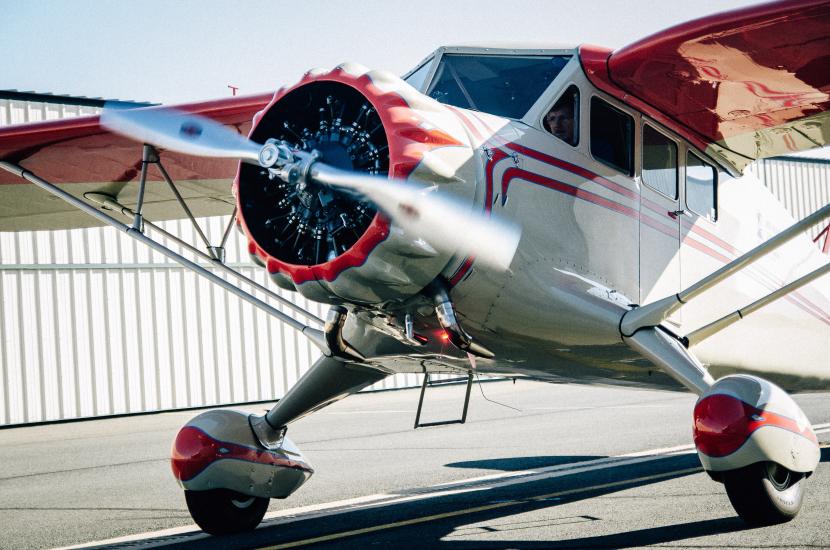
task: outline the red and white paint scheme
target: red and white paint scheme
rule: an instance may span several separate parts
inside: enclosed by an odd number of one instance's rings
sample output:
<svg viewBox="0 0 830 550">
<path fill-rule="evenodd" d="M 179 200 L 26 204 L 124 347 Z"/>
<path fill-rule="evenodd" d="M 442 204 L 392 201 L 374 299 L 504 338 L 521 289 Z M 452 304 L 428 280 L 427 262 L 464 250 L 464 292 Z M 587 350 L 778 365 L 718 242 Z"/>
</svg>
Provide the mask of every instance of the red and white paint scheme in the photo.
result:
<svg viewBox="0 0 830 550">
<path fill-rule="evenodd" d="M 464 183 L 476 178 L 469 161 L 474 153 L 463 126 L 446 106 L 419 93 L 393 73 L 371 69 L 355 63 L 345 63 L 331 70 L 315 69 L 308 72 L 295 85 L 279 89 L 266 107 L 254 116 L 250 136 L 254 136 L 267 123 L 274 124 L 271 118 L 292 116 L 277 109 L 290 95 L 303 92 L 315 86 L 336 84 L 352 89 L 363 97 L 370 110 L 374 111 L 385 135 L 382 141 L 388 148 L 388 165 L 384 169 L 391 177 L 441 183 L 472 204 L 474 188 Z M 264 264 L 271 278 L 281 287 L 297 291 L 310 299 L 327 302 L 336 301 L 373 303 L 404 299 L 417 293 L 439 274 L 451 257 L 427 245 L 417 236 L 399 230 L 391 232 L 389 220 L 381 214 L 376 214 L 359 238 L 349 249 L 327 261 L 309 264 L 293 263 L 277 257 L 262 246 L 246 222 L 246 207 L 240 196 L 240 178 L 238 174 L 234 182 L 239 221 L 249 238 L 249 252 L 257 262 Z"/>
<path fill-rule="evenodd" d="M 311 470 L 285 434 L 288 424 L 393 373 L 525 375 L 543 380 L 684 389 L 700 396 L 694 411 L 695 440 L 703 467 L 723 483 L 738 514 L 753 525 L 786 521 L 798 514 L 807 478 L 819 461 L 819 449 L 807 418 L 777 383 L 789 390 L 830 389 L 830 262 L 803 232 L 830 217 L 830 204 L 797 223 L 759 181 L 741 171 L 754 159 L 827 145 L 830 124 L 830 2 L 791 0 L 744 8 L 680 25 L 613 52 L 596 46 L 441 47 L 403 78 L 349 63 L 327 70 L 310 70 L 298 83 L 268 95 L 162 109 L 106 111 L 103 116 L 0 129 L 0 230 L 58 229 L 98 223 L 112 225 L 290 325 L 318 345 L 324 356 L 262 417 L 224 411 L 201 414 L 183 428 L 173 447 L 173 468 L 195 520 L 208 532 L 223 533 L 254 529 L 271 497 L 286 497 L 309 477 Z M 295 304 L 293 317 L 262 301 L 265 286 L 248 293 L 147 236 L 144 221 L 180 217 L 179 196 L 160 184 L 163 178 L 186 184 L 193 215 L 213 214 L 221 203 L 247 235 L 249 253 L 279 287 L 333 305 L 325 322 Z M 27 181 L 65 200 L 67 207 L 38 204 Z M 211 246 L 201 257 L 223 269 L 221 250 Z M 160 179 L 145 170 L 154 163 L 168 167 Z M 102 210 L 129 216 L 127 226 Z"/>
<path fill-rule="evenodd" d="M 744 375 L 732 375 L 720 379 L 701 396 L 694 408 L 694 439 L 701 462 L 708 472 L 728 471 L 771 460 L 793 472 L 808 473 L 814 470 L 820 459 L 818 441 L 806 416 L 789 395 L 776 385 L 760 378 Z"/>
<path fill-rule="evenodd" d="M 171 465 L 174 476 L 184 490 L 201 491 L 222 488 L 253 496 L 268 498 L 285 498 L 305 482 L 313 473 L 313 469 L 306 461 L 299 449 L 286 436 L 278 450 L 262 449 L 255 439 L 249 423 L 250 414 L 232 410 L 213 410 L 202 413 L 190 420 L 179 432 L 173 443 L 171 454 Z"/>
</svg>

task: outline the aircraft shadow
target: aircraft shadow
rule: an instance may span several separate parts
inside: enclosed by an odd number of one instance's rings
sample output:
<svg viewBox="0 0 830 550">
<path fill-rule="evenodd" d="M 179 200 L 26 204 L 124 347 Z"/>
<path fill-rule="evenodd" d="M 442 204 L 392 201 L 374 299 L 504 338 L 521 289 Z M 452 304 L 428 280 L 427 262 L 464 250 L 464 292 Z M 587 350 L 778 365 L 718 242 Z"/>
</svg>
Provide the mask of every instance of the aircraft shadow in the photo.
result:
<svg viewBox="0 0 830 550">
<path fill-rule="evenodd" d="M 703 536 L 742 531 L 748 528 L 730 509 L 713 510 L 712 515 L 730 516 L 655 527 L 632 524 L 629 531 L 561 540 L 566 525 L 571 537 L 574 524 L 585 524 L 588 532 L 590 524 L 604 520 L 590 513 L 575 515 L 570 511 L 559 516 L 528 520 L 523 514 L 540 510 L 555 510 L 558 506 L 610 495 L 633 488 L 641 488 L 703 472 L 696 454 L 684 454 L 635 463 L 494 487 L 405 502 L 396 502 L 288 523 L 264 522 L 253 534 L 219 537 L 174 537 L 141 541 L 156 548 L 162 547 L 218 549 L 250 548 L 297 543 L 305 547 L 367 548 L 372 547 L 462 549 L 530 548 L 627 548 L 670 543 Z M 595 457 L 573 456 L 536 456 L 451 463 L 448 467 L 489 468 L 507 471 L 580 462 Z M 488 532 L 528 533 L 528 540 L 462 540 L 465 535 Z M 830 462 L 830 448 L 823 448 L 821 462 Z M 712 483 L 712 494 L 722 491 L 721 486 Z M 413 496 L 425 489 L 412 489 Z M 620 508 L 619 514 L 624 515 L 627 509 Z M 119 547 L 134 547 L 134 542 Z"/>
<path fill-rule="evenodd" d="M 265 522 L 255 531 L 249 534 L 220 537 L 172 537 L 168 540 L 156 539 L 145 541 L 154 547 L 173 546 L 177 548 L 249 548 L 283 544 L 308 540 L 349 531 L 360 530 L 437 515 L 448 517 L 432 521 L 419 521 L 416 525 L 372 530 L 366 535 L 334 538 L 327 543 L 339 547 L 361 548 L 387 545 L 396 547 L 443 548 L 516 547 L 525 546 L 526 541 L 500 541 L 491 545 L 482 541 L 445 541 L 447 535 L 464 530 L 466 525 L 508 518 L 525 512 L 557 506 L 696 473 L 688 469 L 699 467 L 697 456 L 687 454 L 640 463 L 606 468 L 498 487 L 360 509 L 339 514 L 282 524 Z M 485 467 L 510 471 L 535 466 L 546 466 L 580 462 L 591 457 L 577 456 L 529 457 L 465 462 L 448 465 L 455 467 Z M 563 523 L 590 522 L 600 519 L 590 516 L 580 516 L 572 518 L 563 518 Z M 643 538 L 669 537 L 673 530 L 666 529 L 665 534 L 651 533 L 645 528 Z M 506 507 L 477 512 L 468 510 L 504 502 Z M 531 542 L 528 547 L 551 547 L 555 541 Z M 540 498 L 547 494 L 564 492 L 568 495 L 561 498 Z M 705 533 L 714 526 L 720 528 L 720 524 L 707 524 L 696 528 Z M 516 525 L 516 530 L 535 527 Z M 115 547 L 133 547 L 135 542 Z M 656 475 L 660 477 L 644 480 L 640 478 Z M 413 494 L 424 491 L 414 488 Z M 612 482 L 612 487 L 601 487 Z"/>
<path fill-rule="evenodd" d="M 597 459 L 606 457 L 598 456 L 534 456 L 530 457 L 516 457 L 492 459 L 485 459 L 450 463 L 445 465 L 446 467 L 457 468 L 484 469 L 497 470 L 508 472 L 547 467 L 556 466 Z"/>
<path fill-rule="evenodd" d="M 748 528 L 738 517 L 728 517 L 659 527 L 649 528 L 606 535 L 556 541 L 499 540 L 495 541 L 450 541 L 427 538 L 427 542 L 423 547 L 446 549 L 450 550 L 457 549 L 542 549 L 611 548 L 615 549 L 644 547 L 652 545 L 670 543 L 705 536 L 740 531 Z M 378 545 L 377 541 L 373 541 L 373 545 Z M 409 547 L 405 542 L 402 547 Z M 339 546 L 347 548 L 356 546 Z"/>
</svg>

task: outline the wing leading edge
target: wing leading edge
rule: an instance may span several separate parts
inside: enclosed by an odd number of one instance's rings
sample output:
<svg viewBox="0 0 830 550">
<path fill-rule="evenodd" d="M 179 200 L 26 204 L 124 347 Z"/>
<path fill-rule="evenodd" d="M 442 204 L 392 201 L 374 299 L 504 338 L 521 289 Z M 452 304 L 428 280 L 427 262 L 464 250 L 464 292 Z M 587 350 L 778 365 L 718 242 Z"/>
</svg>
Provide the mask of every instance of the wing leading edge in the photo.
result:
<svg viewBox="0 0 830 550">
<path fill-rule="evenodd" d="M 580 51 L 586 73 L 596 86 L 663 122 L 699 147 L 740 171 L 752 160 L 810 149 L 830 144 L 830 3 L 825 0 L 797 0 L 770 3 L 717 14 L 672 27 L 615 51 L 585 46 Z"/>
<path fill-rule="evenodd" d="M 100 126 L 98 116 L 82 117 L 0 128 L 0 159 L 17 164 L 78 197 L 91 192 L 111 195 L 127 206 L 133 206 L 141 167 L 142 145 L 126 138 L 109 133 Z M 0 169 L 0 231 L 19 231 L 53 229 L 67 229 L 99 225 L 96 220 L 62 201 L 54 200 L 31 184 L 5 171 Z M 160 160 L 171 176 L 195 216 L 230 214 L 234 204 L 230 186 L 238 163 L 234 160 L 201 158 L 160 151 Z M 183 110 L 203 115 L 235 128 L 247 136 L 255 113 L 265 107 L 273 94 L 256 95 L 178 106 Z M 184 218 L 185 214 L 155 168 L 149 169 L 145 209 L 148 219 L 157 220 Z"/>
</svg>

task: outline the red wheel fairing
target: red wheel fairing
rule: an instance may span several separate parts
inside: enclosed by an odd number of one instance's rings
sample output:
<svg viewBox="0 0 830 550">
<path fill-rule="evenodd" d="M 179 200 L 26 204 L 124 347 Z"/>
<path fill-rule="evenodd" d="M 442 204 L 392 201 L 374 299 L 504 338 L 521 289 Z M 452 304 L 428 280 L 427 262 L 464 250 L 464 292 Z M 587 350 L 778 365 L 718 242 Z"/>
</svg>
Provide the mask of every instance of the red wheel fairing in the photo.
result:
<svg viewBox="0 0 830 550">
<path fill-rule="evenodd" d="M 739 449 L 755 431 L 763 427 L 772 426 L 798 434 L 817 444 L 817 439 L 809 425 L 800 429 L 796 421 L 781 415 L 752 406 L 731 395 L 713 394 L 700 400 L 694 408 L 694 442 L 699 451 L 711 457 L 722 457 L 730 455 Z"/>
<path fill-rule="evenodd" d="M 300 470 L 310 474 L 314 471 L 304 463 L 288 459 L 277 453 L 262 449 L 257 449 L 226 441 L 220 441 L 210 436 L 201 429 L 191 426 L 185 426 L 179 432 L 174 442 L 171 454 L 171 466 L 174 476 L 180 481 L 188 481 L 194 478 L 217 460 L 236 460 Z"/>
</svg>

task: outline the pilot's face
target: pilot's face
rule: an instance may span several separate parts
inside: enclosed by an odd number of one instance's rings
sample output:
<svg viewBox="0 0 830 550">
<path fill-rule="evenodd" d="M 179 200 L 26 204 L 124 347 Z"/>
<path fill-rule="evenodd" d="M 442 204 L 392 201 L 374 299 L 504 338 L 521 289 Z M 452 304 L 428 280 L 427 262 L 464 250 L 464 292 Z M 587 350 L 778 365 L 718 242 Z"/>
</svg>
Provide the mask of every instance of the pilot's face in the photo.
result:
<svg viewBox="0 0 830 550">
<path fill-rule="evenodd" d="M 556 109 L 548 112 L 545 118 L 547 124 L 554 136 L 567 142 L 573 141 L 573 127 L 574 125 L 573 116 L 569 109 Z"/>
</svg>

